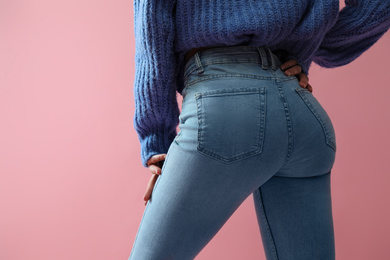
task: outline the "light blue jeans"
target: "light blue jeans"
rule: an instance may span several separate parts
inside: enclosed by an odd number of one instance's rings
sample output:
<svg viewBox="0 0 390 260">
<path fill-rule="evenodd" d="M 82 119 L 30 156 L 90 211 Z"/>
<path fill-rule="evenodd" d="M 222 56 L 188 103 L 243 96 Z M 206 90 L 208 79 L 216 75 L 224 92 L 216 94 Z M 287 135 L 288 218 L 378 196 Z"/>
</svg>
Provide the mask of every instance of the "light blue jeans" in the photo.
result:
<svg viewBox="0 0 390 260">
<path fill-rule="evenodd" d="M 313 94 L 300 86 L 295 76 L 286 76 L 279 68 L 281 64 L 279 58 L 266 47 L 246 46 L 225 46 L 206 50 L 196 53 L 185 66 L 185 87 L 182 92 L 183 101 L 178 134 L 171 145 L 149 201 L 146 206 L 129 259 L 134 260 L 179 260 L 194 259 L 247 197 L 252 194 L 265 253 L 268 260 L 335 260 L 335 251 L 331 196 L 330 173 L 335 160 L 336 145 L 334 128 L 328 115 Z"/>
</svg>

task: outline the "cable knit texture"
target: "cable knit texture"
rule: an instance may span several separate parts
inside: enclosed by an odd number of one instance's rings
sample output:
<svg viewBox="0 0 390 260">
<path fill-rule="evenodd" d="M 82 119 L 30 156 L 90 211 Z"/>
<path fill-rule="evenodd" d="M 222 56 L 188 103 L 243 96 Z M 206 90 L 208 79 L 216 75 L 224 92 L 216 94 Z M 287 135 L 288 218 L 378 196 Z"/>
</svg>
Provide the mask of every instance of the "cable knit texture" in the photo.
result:
<svg viewBox="0 0 390 260">
<path fill-rule="evenodd" d="M 180 112 L 177 101 L 177 93 L 181 94 L 184 84 L 184 55 L 189 49 L 205 46 L 225 46 L 236 45 L 267 46 L 273 51 L 287 52 L 281 62 L 292 58 L 296 59 L 302 67 L 304 73 L 308 74 L 312 61 L 321 66 L 329 68 L 345 65 L 353 61 L 374 44 L 390 28 L 390 0 L 345 0 L 346 6 L 339 12 L 339 0 L 270 0 L 264 1 L 254 0 L 134 0 L 135 66 L 134 96 L 135 102 L 134 126 L 141 144 L 141 158 L 143 166 L 148 167 L 147 160 L 155 154 L 166 153 L 175 136 Z"/>
</svg>

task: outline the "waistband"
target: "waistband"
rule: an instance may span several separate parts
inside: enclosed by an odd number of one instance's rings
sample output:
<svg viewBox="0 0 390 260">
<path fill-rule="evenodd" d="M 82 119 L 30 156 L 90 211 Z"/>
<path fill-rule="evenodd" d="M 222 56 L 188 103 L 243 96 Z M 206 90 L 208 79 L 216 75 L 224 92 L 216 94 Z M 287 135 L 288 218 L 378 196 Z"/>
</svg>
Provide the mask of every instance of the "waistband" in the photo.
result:
<svg viewBox="0 0 390 260">
<path fill-rule="evenodd" d="M 261 68 L 265 70 L 269 69 L 276 70 L 282 64 L 278 56 L 271 51 L 268 47 L 264 46 L 255 46 L 242 45 L 238 46 L 226 46 L 216 47 L 210 48 L 196 52 L 188 61 L 185 65 L 184 70 L 184 75 L 185 77 L 197 69 L 198 75 L 204 71 L 203 66 L 210 64 L 221 63 L 241 63 L 252 62 L 261 64 Z"/>
</svg>

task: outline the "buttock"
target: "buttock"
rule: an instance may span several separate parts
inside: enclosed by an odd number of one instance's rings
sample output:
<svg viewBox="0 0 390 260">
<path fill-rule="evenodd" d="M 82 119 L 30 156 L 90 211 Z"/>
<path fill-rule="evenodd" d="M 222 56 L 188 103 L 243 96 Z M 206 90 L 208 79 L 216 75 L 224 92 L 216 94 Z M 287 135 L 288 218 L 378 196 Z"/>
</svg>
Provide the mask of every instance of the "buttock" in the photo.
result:
<svg viewBox="0 0 390 260">
<path fill-rule="evenodd" d="M 225 60 L 225 64 L 220 57 L 216 63 L 203 64 L 201 73 L 194 71 L 186 75 L 186 82 L 182 93 L 183 97 L 182 110 L 179 119 L 179 131 L 173 143 L 185 152 L 196 152 L 206 159 L 225 166 L 251 163 L 257 166 L 273 163 L 277 170 L 276 176 L 303 177 L 314 176 L 329 172 L 334 163 L 336 148 L 335 132 L 330 117 L 315 96 L 305 88 L 300 87 L 298 80 L 295 76 L 285 76 L 281 69 L 271 70 L 262 69 L 261 64 L 254 62 L 232 62 Z"/>
</svg>

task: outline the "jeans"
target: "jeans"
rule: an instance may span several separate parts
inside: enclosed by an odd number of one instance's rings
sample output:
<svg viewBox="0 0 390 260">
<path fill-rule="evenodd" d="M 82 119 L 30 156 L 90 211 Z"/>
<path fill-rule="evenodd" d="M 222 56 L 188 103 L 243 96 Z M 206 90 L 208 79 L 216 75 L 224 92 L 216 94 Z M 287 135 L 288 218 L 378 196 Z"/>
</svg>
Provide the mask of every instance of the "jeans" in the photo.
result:
<svg viewBox="0 0 390 260">
<path fill-rule="evenodd" d="M 330 173 L 335 160 L 336 145 L 334 128 L 328 115 L 313 94 L 305 88 L 300 87 L 296 76 L 286 76 L 280 69 L 281 62 L 278 56 L 267 47 L 247 46 L 224 46 L 198 52 L 185 64 L 185 85 L 182 93 L 183 100 L 179 126 L 180 130 L 169 148 L 161 173 L 157 180 L 150 199 L 147 204 L 137 233 L 129 259 L 136 260 L 179 260 L 194 259 L 247 197 L 252 194 L 265 253 L 268 260 L 335 260 L 334 233 L 332 211 Z"/>
</svg>

